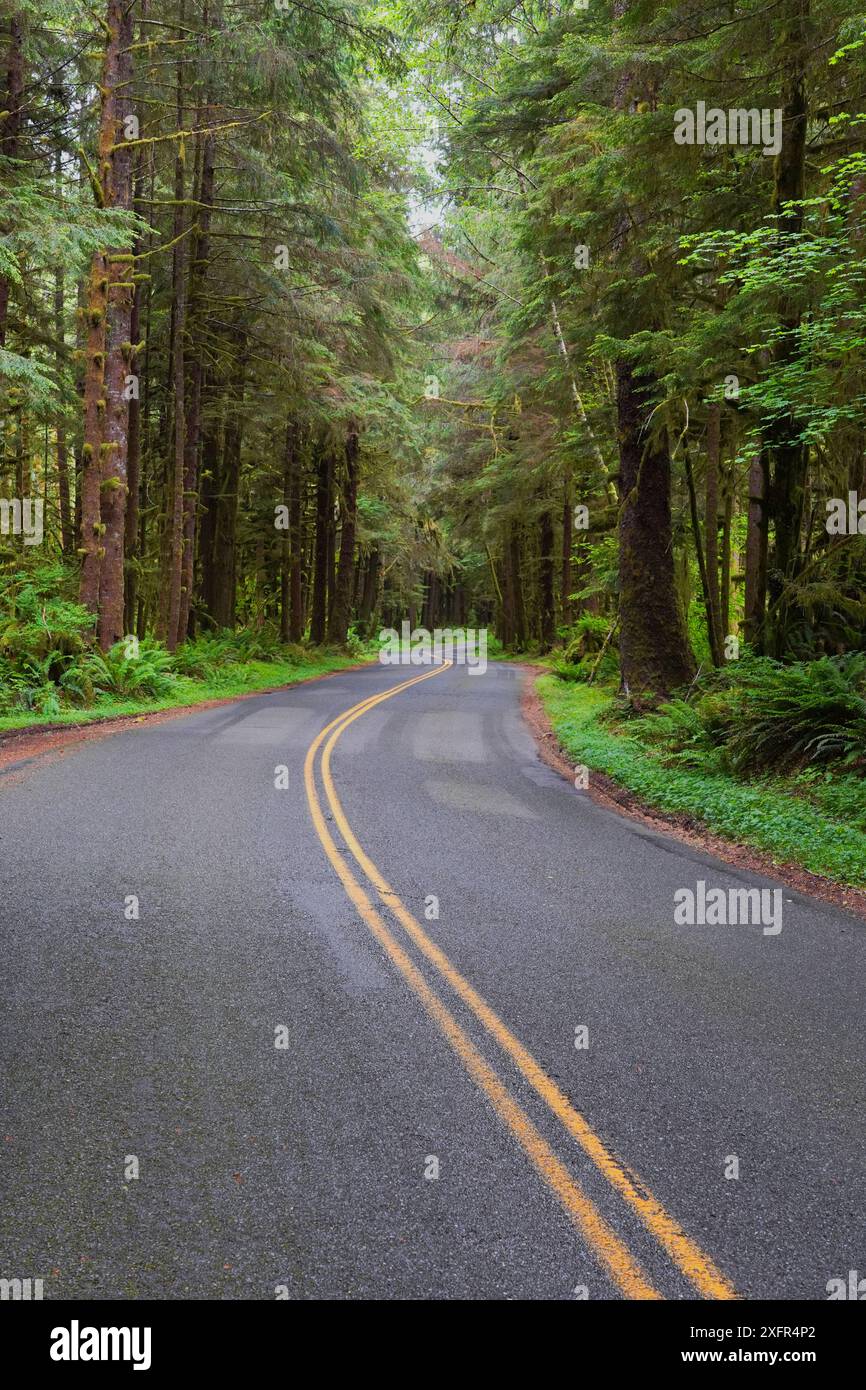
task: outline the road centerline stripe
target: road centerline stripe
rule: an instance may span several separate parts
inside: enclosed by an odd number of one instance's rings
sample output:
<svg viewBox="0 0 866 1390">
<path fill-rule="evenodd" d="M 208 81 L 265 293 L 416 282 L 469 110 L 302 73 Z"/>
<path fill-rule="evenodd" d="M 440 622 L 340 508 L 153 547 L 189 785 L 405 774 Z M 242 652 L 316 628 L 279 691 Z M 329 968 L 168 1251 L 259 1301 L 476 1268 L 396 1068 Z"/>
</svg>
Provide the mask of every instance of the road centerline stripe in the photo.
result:
<svg viewBox="0 0 866 1390">
<path fill-rule="evenodd" d="M 600 1259 L 626 1298 L 656 1300 L 661 1296 L 621 1238 L 613 1230 L 508 1090 L 442 1000 L 427 982 L 419 968 L 395 938 L 363 888 L 346 865 L 326 825 L 315 785 L 315 756 L 325 737 L 336 725 L 341 730 L 345 714 L 327 725 L 309 747 L 304 766 L 305 787 L 313 824 L 326 855 L 358 913 L 420 1001 L 497 1115 L 519 1144 L 547 1185 L 554 1193 L 594 1254 Z M 357 716 L 396 692 L 447 669 L 443 666 L 352 707 Z"/>
<path fill-rule="evenodd" d="M 325 728 L 314 742 L 310 762 L 330 732 L 321 759 L 320 770 L 325 793 L 337 826 L 350 853 L 382 901 L 414 943 L 518 1067 L 520 1072 L 605 1178 L 633 1210 L 683 1274 L 706 1299 L 737 1299 L 735 1288 L 709 1257 L 686 1233 L 641 1180 L 624 1167 L 529 1052 L 429 936 L 357 841 L 337 795 L 330 768 L 332 749 L 347 727 L 373 706 L 428 677 L 422 676 L 398 685 L 351 708 Z M 444 666 L 427 674 L 431 676 L 442 673 Z"/>
</svg>

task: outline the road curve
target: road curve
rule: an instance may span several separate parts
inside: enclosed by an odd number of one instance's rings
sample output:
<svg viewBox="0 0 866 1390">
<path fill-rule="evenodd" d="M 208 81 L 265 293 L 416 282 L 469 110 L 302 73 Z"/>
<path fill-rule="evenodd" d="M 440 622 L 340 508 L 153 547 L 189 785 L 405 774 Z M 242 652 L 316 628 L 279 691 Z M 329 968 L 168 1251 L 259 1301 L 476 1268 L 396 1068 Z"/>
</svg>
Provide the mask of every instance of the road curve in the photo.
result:
<svg viewBox="0 0 866 1390">
<path fill-rule="evenodd" d="M 0 776 L 2 1067 L 0 1276 L 45 1279 L 45 1298 L 827 1298 L 827 1282 L 864 1265 L 859 1209 L 866 1166 L 864 1013 L 866 929 L 858 920 L 785 889 L 782 932 L 751 926 L 676 925 L 673 895 L 685 886 L 776 887 L 600 807 L 541 763 L 519 713 L 520 670 L 501 664 L 473 676 L 459 665 L 434 672 L 376 666 L 118 734 Z"/>
</svg>

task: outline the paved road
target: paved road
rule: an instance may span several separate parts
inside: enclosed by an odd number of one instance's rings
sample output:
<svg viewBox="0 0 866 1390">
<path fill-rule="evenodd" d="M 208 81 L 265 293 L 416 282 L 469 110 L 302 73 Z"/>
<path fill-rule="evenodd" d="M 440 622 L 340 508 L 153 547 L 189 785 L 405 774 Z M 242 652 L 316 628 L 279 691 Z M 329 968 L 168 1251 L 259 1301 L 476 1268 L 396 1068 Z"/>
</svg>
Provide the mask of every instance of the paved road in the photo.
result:
<svg viewBox="0 0 866 1390">
<path fill-rule="evenodd" d="M 866 1267 L 862 1201 L 866 1148 L 866 926 L 785 889 L 783 931 L 774 937 L 757 926 L 676 926 L 673 893 L 685 886 L 743 887 L 739 872 L 597 806 L 540 763 L 519 714 L 520 671 L 498 664 L 479 676 L 455 666 L 368 707 L 338 733 L 330 755 L 331 799 L 321 772 L 327 739 L 310 758 L 309 797 L 303 767 L 312 741 L 338 715 L 419 673 L 378 666 L 116 735 L 0 778 L 2 1068 L 0 1277 L 45 1278 L 45 1297 L 156 1298 L 529 1298 L 710 1297 L 826 1298 L 827 1281 Z M 127 921 L 124 903 L 135 894 L 141 916 Z M 288 788 L 275 788 L 276 766 L 288 767 Z"/>
</svg>

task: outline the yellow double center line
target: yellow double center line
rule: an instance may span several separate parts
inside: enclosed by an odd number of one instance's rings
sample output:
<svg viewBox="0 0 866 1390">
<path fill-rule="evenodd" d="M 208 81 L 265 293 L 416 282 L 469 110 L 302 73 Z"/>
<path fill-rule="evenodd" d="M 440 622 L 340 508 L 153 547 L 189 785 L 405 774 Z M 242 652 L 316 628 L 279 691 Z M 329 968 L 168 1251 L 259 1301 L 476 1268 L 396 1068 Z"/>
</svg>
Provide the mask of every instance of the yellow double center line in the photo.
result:
<svg viewBox="0 0 866 1390">
<path fill-rule="evenodd" d="M 521 1043 L 424 930 L 361 847 L 337 798 L 330 767 L 332 749 L 346 728 L 366 712 L 412 686 L 438 676 L 453 663 L 445 662 L 442 666 L 401 683 L 350 708 L 327 725 L 312 742 L 306 756 L 304 770 L 306 792 L 313 823 L 326 854 L 363 921 L 409 985 L 504 1124 L 508 1128 L 626 1297 L 653 1300 L 662 1297 L 622 1240 L 605 1220 L 505 1086 L 397 939 L 345 861 L 327 827 L 316 788 L 315 759 L 324 743 L 320 764 L 321 782 L 335 823 L 347 849 L 381 901 L 422 954 L 509 1057 L 538 1096 L 626 1203 L 632 1208 L 678 1268 L 704 1298 L 729 1299 L 738 1297 L 732 1285 L 637 1177 L 626 1170 Z"/>
</svg>

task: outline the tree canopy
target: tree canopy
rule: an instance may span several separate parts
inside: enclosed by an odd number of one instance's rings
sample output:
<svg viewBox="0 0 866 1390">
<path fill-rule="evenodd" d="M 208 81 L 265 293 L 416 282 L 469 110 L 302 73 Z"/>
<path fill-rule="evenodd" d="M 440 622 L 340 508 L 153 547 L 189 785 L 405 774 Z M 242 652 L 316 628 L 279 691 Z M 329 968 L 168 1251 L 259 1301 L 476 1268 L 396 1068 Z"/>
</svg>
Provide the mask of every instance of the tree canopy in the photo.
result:
<svg viewBox="0 0 866 1390">
<path fill-rule="evenodd" d="M 563 0 L 397 0 L 377 5 L 328 0 L 111 0 L 95 9 L 76 0 L 3 0 L 0 134 L 0 492 L 6 501 L 0 557 L 12 619 L 28 571 L 83 613 L 78 628 L 106 652 L 131 635 L 177 649 L 192 637 L 229 628 L 274 629 L 283 641 L 344 644 L 387 624 L 490 626 L 508 650 L 563 651 L 574 664 L 617 658 L 622 690 L 637 703 L 687 687 L 700 667 L 724 667 L 746 649 L 784 661 L 832 657 L 863 647 L 866 498 L 863 427 L 866 150 L 866 18 L 850 0 Z M 23 527 L 28 499 L 45 511 L 41 545 Z"/>
</svg>

